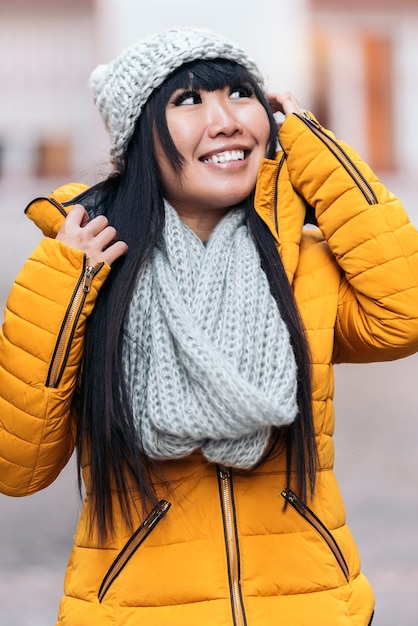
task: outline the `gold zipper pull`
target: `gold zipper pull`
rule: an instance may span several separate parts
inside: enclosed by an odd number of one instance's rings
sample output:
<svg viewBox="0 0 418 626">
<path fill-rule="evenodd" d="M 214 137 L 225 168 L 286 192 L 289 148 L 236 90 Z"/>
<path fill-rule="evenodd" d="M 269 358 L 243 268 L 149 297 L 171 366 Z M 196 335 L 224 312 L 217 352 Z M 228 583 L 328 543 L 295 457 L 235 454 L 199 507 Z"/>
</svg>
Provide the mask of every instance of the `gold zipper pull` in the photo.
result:
<svg viewBox="0 0 418 626">
<path fill-rule="evenodd" d="M 143 525 L 148 528 L 152 528 L 161 517 L 165 515 L 171 506 L 171 503 L 163 499 L 157 504 L 146 519 L 144 520 Z"/>
<path fill-rule="evenodd" d="M 95 267 L 91 266 L 87 266 L 85 269 L 84 278 L 83 288 L 84 292 L 89 292 L 91 287 L 92 281 L 94 277 L 95 273 Z"/>
<path fill-rule="evenodd" d="M 311 124 L 317 128 L 317 129 L 321 129 L 322 128 L 320 124 L 313 116 L 309 111 L 305 110 L 303 112 L 302 110 L 301 116 Z"/>
<path fill-rule="evenodd" d="M 286 487 L 281 493 L 282 497 L 295 507 L 302 516 L 305 516 L 306 512 L 306 507 L 304 504 L 290 488 Z"/>
<path fill-rule="evenodd" d="M 225 480 L 230 478 L 230 469 L 231 468 L 220 465 L 218 465 L 220 475 L 221 479 Z"/>
<path fill-rule="evenodd" d="M 86 292 L 89 292 L 91 287 L 92 281 L 94 277 L 104 264 L 104 262 L 98 262 L 93 266 L 87 265 L 89 261 L 88 257 L 86 257 L 86 265 L 84 272 L 83 290 Z"/>
</svg>

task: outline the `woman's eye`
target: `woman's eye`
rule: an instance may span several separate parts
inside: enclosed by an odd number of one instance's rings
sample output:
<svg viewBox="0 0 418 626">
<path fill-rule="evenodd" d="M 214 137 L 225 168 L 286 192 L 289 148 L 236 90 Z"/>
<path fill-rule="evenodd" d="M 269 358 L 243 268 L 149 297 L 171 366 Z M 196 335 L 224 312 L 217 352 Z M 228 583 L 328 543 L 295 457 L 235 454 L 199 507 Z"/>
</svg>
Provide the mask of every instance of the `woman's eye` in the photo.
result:
<svg viewBox="0 0 418 626">
<path fill-rule="evenodd" d="M 193 105 L 201 103 L 201 97 L 199 92 L 187 90 L 188 91 L 181 91 L 180 93 L 176 94 L 173 101 L 176 106 L 187 105 Z"/>
<path fill-rule="evenodd" d="M 254 92 L 252 88 L 249 86 L 240 86 L 230 90 L 232 91 L 230 93 L 230 98 L 235 99 L 244 98 L 248 98 L 252 96 Z"/>
</svg>

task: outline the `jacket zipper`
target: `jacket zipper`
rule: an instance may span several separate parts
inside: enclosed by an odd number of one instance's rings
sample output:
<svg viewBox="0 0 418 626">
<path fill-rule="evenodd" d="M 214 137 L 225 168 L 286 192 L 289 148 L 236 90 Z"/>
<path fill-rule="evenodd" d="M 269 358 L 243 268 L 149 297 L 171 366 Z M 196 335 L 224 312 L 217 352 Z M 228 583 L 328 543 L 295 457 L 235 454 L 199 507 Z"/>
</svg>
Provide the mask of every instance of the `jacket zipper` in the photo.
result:
<svg viewBox="0 0 418 626">
<path fill-rule="evenodd" d="M 64 217 L 68 217 L 68 213 L 65 209 L 63 204 L 56 200 L 52 197 L 48 198 L 44 198 L 46 199 L 55 206 Z"/>
<path fill-rule="evenodd" d="M 87 295 L 90 290 L 92 281 L 96 274 L 103 265 L 103 263 L 99 263 L 94 266 L 87 266 L 87 258 L 84 254 L 83 268 L 68 306 L 58 337 L 49 369 L 46 382 L 46 387 L 56 387 L 58 386 L 64 370 L 68 356 L 71 343 L 79 317 Z"/>
<path fill-rule="evenodd" d="M 233 489 L 232 477 L 230 468 L 218 466 L 218 480 L 219 484 L 226 546 L 228 563 L 228 573 L 230 588 L 232 615 L 234 626 L 246 626 L 246 619 L 241 590 L 240 579 L 240 565 L 239 546 L 236 528 L 236 520 Z"/>
<path fill-rule="evenodd" d="M 100 604 L 110 587 L 140 546 L 148 536 L 154 528 L 166 514 L 171 506 L 169 502 L 165 500 L 161 500 L 154 508 L 135 532 L 122 549 L 109 568 L 101 584 L 98 594 Z"/>
<path fill-rule="evenodd" d="M 349 580 L 349 569 L 342 553 L 335 539 L 329 530 L 315 514 L 288 486 L 287 488 L 282 491 L 281 495 L 319 534 L 327 544 L 337 561 L 347 581 Z"/>
<path fill-rule="evenodd" d="M 273 192 L 271 197 L 270 214 L 270 220 L 274 225 L 277 234 L 279 233 L 278 212 L 278 181 L 281 170 L 284 162 L 287 156 L 283 153 L 279 162 L 276 168 L 275 174 L 273 182 Z"/>
<path fill-rule="evenodd" d="M 56 207 L 61 214 L 63 216 L 66 218 L 68 214 L 64 207 L 64 204 L 62 204 L 57 200 L 52 197 L 46 197 L 42 196 L 34 199 L 26 206 L 25 211 L 26 212 L 29 208 L 30 206 L 39 201 L 46 201 Z"/>
<path fill-rule="evenodd" d="M 354 181 L 363 194 L 369 204 L 378 204 L 377 198 L 369 183 L 360 172 L 354 163 L 337 141 L 324 132 L 320 124 L 306 111 L 301 114 L 295 113 L 296 116 L 307 125 L 314 134 L 323 142 L 339 161 Z"/>
</svg>

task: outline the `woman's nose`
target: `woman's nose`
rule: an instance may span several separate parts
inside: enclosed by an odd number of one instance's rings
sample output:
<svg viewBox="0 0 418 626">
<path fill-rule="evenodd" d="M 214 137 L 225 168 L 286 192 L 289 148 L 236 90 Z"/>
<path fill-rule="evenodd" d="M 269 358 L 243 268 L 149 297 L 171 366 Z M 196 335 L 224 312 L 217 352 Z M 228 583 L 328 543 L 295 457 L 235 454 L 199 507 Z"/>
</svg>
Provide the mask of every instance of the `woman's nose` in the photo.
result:
<svg viewBox="0 0 418 626">
<path fill-rule="evenodd" d="M 228 106 L 228 102 L 212 101 L 208 107 L 208 132 L 210 136 L 216 136 L 222 134 L 227 136 L 231 136 L 242 131 L 242 126 L 232 110 L 231 111 L 231 106 Z"/>
</svg>

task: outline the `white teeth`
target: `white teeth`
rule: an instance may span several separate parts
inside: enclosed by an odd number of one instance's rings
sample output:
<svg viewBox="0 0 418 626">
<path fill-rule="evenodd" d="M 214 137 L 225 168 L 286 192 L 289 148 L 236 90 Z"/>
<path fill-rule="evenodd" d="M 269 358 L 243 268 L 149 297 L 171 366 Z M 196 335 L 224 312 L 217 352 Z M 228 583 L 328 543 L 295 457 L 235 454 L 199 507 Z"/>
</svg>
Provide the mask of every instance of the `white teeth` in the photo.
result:
<svg viewBox="0 0 418 626">
<path fill-rule="evenodd" d="M 244 160 L 244 150 L 234 150 L 232 151 L 226 151 L 213 156 L 209 158 L 204 160 L 205 163 L 214 163 L 212 164 L 223 163 L 233 161 Z"/>
</svg>

